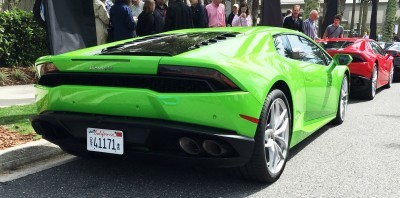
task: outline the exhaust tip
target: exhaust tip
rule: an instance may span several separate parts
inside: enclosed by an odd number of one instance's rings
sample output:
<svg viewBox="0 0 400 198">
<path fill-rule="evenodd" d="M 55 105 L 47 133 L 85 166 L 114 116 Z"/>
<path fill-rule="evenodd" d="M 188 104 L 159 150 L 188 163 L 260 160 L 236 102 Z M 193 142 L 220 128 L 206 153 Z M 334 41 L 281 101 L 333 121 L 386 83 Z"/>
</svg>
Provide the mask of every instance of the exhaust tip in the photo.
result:
<svg viewBox="0 0 400 198">
<path fill-rule="evenodd" d="M 204 149 L 206 152 L 207 153 L 213 156 L 219 156 L 223 155 L 228 152 L 227 151 L 222 145 L 217 142 L 213 140 L 205 140 L 202 145 Z"/>
<path fill-rule="evenodd" d="M 201 149 L 198 143 L 194 140 L 190 138 L 186 137 L 183 137 L 179 139 L 179 144 L 182 150 L 189 154 L 193 155 L 197 155 L 200 154 L 201 150 Z"/>
</svg>

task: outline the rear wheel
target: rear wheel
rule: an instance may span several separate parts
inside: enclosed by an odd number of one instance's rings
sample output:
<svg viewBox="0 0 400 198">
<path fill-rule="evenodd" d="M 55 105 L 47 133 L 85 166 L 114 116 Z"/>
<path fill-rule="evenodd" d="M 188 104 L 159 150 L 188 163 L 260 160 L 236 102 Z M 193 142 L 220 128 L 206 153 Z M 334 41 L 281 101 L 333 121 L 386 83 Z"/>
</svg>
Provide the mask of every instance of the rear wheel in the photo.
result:
<svg viewBox="0 0 400 198">
<path fill-rule="evenodd" d="M 338 103 L 338 107 L 336 117 L 332 122 L 332 123 L 337 124 L 342 124 L 345 118 L 345 117 L 347 110 L 347 106 L 349 97 L 348 86 L 348 79 L 345 75 L 342 81 L 341 89 Z"/>
<path fill-rule="evenodd" d="M 378 73 L 376 64 L 375 63 L 372 71 L 370 83 L 366 92 L 365 98 L 369 100 L 370 100 L 374 99 L 376 92 L 377 87 L 377 83 Z"/>
<path fill-rule="evenodd" d="M 287 99 L 284 93 L 280 89 L 276 89 L 269 93 L 263 107 L 254 139 L 255 139 L 255 143 L 252 157 L 247 164 L 242 167 L 235 168 L 233 172 L 242 177 L 252 180 L 264 182 L 274 182 L 279 178 L 283 171 L 289 155 L 289 150 L 291 134 L 291 110 Z"/>
</svg>

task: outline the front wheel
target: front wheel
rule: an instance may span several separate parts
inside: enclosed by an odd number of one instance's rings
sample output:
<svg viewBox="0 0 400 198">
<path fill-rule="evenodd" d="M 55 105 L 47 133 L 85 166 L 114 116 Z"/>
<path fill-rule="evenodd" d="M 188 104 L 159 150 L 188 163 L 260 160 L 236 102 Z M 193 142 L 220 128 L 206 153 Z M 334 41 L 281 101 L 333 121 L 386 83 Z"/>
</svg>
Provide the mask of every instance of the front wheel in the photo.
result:
<svg viewBox="0 0 400 198">
<path fill-rule="evenodd" d="M 338 104 L 336 118 L 331 122 L 338 125 L 343 123 L 347 110 L 347 106 L 349 97 L 348 80 L 347 76 L 344 76 L 341 87 L 339 99 Z"/>
<path fill-rule="evenodd" d="M 234 172 L 239 176 L 247 179 L 265 182 L 274 182 L 279 178 L 283 171 L 289 155 L 289 150 L 291 135 L 291 110 L 285 94 L 280 89 L 275 89 L 269 93 L 263 107 L 254 139 L 256 139 L 252 156 L 248 163 L 242 167 L 236 168 Z"/>
</svg>

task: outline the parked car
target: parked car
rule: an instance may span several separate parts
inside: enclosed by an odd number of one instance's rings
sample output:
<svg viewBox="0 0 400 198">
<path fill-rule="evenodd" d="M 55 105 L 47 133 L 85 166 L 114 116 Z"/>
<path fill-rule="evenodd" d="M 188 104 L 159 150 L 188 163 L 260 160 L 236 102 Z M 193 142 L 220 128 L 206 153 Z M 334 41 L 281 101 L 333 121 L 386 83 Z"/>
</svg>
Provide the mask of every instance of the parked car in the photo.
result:
<svg viewBox="0 0 400 198">
<path fill-rule="evenodd" d="M 375 96 L 377 88 L 384 86 L 391 87 L 393 78 L 393 57 L 385 52 L 374 40 L 355 38 L 333 38 L 329 39 L 323 39 L 318 41 L 330 55 L 341 54 L 350 54 L 354 60 L 348 65 L 351 73 L 351 92 L 360 96 L 366 99 L 372 100 Z"/>
<path fill-rule="evenodd" d="M 394 59 L 393 63 L 394 65 L 394 79 L 396 80 L 400 80 L 400 42 L 394 42 L 393 44 L 385 48 L 386 53 L 390 54 Z"/>
<path fill-rule="evenodd" d="M 234 167 L 237 175 L 253 180 L 271 182 L 279 178 L 289 157 L 289 149 L 329 122 L 340 124 L 344 121 L 347 107 L 350 72 L 346 65 L 352 61 L 350 55 L 336 55 L 332 58 L 323 48 L 303 34 L 287 29 L 268 27 L 238 27 L 234 28 L 187 29 L 131 39 L 54 56 L 41 57 L 36 63 L 39 80 L 36 86 L 36 98 L 39 114 L 31 118 L 32 127 L 46 139 L 58 145 L 67 152 L 79 156 L 102 154 L 110 156 L 132 156 L 129 154 L 143 154 L 156 157 L 179 158 L 199 164 L 221 167 Z"/>
</svg>

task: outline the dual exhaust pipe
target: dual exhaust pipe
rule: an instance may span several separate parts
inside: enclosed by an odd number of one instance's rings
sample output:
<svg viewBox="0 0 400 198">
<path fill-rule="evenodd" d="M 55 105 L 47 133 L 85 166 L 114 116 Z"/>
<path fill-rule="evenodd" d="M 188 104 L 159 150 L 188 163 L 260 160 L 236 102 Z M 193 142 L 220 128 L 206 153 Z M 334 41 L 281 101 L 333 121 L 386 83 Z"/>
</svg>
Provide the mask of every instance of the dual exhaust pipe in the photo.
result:
<svg viewBox="0 0 400 198">
<path fill-rule="evenodd" d="M 216 141 L 212 140 L 205 140 L 201 143 L 201 147 L 198 142 L 190 138 L 186 137 L 183 137 L 179 139 L 179 144 L 182 150 L 191 155 L 198 155 L 204 150 L 207 154 L 218 157 L 227 153 L 227 149 L 222 145 Z"/>
</svg>

